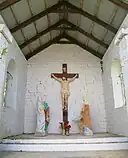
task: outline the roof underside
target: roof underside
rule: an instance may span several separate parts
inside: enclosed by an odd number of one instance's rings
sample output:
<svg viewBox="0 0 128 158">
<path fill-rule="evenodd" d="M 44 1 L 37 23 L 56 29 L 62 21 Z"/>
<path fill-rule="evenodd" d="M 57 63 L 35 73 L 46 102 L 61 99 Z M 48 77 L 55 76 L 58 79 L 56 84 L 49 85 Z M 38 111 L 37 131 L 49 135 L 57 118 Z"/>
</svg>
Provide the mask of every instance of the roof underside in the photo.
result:
<svg viewBox="0 0 128 158">
<path fill-rule="evenodd" d="M 1 0 L 0 7 L 1 14 L 5 21 L 12 34 L 16 40 L 19 46 L 22 50 L 27 60 L 28 59 L 38 53 L 49 46 L 56 43 L 65 44 L 74 44 L 78 45 L 96 56 L 102 58 L 105 52 L 128 12 L 128 4 L 122 1 L 118 0 L 59 0 L 61 1 L 55 0 Z"/>
</svg>

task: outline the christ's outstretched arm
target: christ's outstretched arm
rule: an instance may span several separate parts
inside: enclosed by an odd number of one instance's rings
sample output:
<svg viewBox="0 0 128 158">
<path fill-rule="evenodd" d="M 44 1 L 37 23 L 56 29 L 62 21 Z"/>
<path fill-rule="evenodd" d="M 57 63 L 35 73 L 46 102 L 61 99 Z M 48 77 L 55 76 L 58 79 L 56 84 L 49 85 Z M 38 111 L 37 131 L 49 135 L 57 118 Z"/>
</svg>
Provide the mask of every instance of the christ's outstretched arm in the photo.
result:
<svg viewBox="0 0 128 158">
<path fill-rule="evenodd" d="M 52 76 L 52 77 L 58 81 L 61 82 L 61 79 L 60 79 L 55 76 L 54 75 L 53 73 Z"/>
<path fill-rule="evenodd" d="M 75 80 L 78 74 L 77 74 L 70 80 L 68 81 L 71 82 Z"/>
</svg>

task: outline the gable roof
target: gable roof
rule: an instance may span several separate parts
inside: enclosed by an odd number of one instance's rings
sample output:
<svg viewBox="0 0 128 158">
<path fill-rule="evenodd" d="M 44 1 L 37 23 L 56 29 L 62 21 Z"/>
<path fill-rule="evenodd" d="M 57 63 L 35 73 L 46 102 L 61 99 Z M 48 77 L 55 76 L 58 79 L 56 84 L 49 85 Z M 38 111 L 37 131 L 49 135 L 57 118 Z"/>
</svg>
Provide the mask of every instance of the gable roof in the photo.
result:
<svg viewBox="0 0 128 158">
<path fill-rule="evenodd" d="M 97 57 L 102 58 L 105 52 L 112 40 L 128 12 L 128 4 L 123 1 L 125 0 L 60 0 L 62 1 L 54 0 L 2 0 L 0 4 L 0 8 L 1 14 L 10 30 L 27 59 L 38 53 L 49 46 L 56 43 L 65 44 L 74 44 L 78 45 L 84 49 L 88 51 Z"/>
</svg>

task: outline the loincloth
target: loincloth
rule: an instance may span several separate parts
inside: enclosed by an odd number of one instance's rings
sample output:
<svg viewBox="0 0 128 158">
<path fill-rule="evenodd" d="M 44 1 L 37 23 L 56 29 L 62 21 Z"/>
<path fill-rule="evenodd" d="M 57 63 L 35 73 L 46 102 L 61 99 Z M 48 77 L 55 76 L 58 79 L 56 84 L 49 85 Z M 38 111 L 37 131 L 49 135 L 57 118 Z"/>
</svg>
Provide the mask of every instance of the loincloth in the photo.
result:
<svg viewBox="0 0 128 158">
<path fill-rule="evenodd" d="M 62 90 L 61 93 L 62 96 L 66 96 L 64 95 L 69 96 L 70 94 L 70 92 L 66 90 Z"/>
</svg>

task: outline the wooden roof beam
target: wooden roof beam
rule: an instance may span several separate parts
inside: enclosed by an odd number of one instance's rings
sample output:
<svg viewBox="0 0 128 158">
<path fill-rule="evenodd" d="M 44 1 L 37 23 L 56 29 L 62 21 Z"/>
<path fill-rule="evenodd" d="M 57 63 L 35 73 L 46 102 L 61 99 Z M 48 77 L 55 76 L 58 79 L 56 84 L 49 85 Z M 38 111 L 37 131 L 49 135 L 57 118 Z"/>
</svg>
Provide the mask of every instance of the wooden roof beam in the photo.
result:
<svg viewBox="0 0 128 158">
<path fill-rule="evenodd" d="M 63 23 L 63 20 L 61 20 L 56 23 L 52 25 L 46 29 L 38 33 L 38 34 L 26 41 L 18 47 L 22 48 L 20 49 L 22 49 L 26 46 L 38 39 L 42 36 L 46 34 L 50 31 L 55 29 L 57 27 Z"/>
<path fill-rule="evenodd" d="M 69 26 L 74 29 L 75 29 L 82 34 L 87 37 L 99 44 L 106 48 L 108 48 L 108 45 L 94 36 L 92 34 L 85 31 L 81 28 L 70 22 L 66 20 L 64 20 L 63 23 Z"/>
<path fill-rule="evenodd" d="M 59 8 L 65 3 L 62 1 L 60 2 L 59 2 L 56 4 L 50 7 L 38 14 L 25 21 L 21 23 L 17 26 L 11 29 L 10 28 L 11 33 L 13 33 L 19 30 L 20 29 L 21 29 L 32 23 L 37 20 L 38 20 L 43 17 L 50 13 L 51 13 L 58 8 Z"/>
<path fill-rule="evenodd" d="M 99 58 L 102 59 L 103 55 L 98 52 L 97 52 L 91 48 L 78 41 L 74 38 L 66 34 L 63 36 L 63 37 L 75 44 L 79 46 L 85 50 L 89 52 Z"/>
<path fill-rule="evenodd" d="M 75 10 L 80 14 L 95 22 L 105 28 L 109 30 L 114 33 L 116 33 L 118 30 L 112 26 L 101 20 L 95 16 L 90 14 L 87 12 L 81 9 L 76 6 L 75 6 L 67 1 L 64 1 L 65 5 L 69 8 L 73 10 Z"/>
<path fill-rule="evenodd" d="M 128 11 L 128 4 L 127 4 L 124 2 L 120 0 L 107 0 L 122 8 Z"/>
<path fill-rule="evenodd" d="M 33 56 L 37 54 L 50 46 L 54 43 L 59 41 L 62 37 L 64 35 L 60 35 L 56 37 L 46 43 L 38 48 L 32 52 L 29 53 L 25 56 L 27 60 Z"/>
<path fill-rule="evenodd" d="M 27 60 L 33 56 L 37 54 L 47 48 L 53 44 L 58 43 L 59 43 L 60 39 L 65 38 L 69 41 L 67 42 L 72 42 L 70 43 L 75 44 L 79 46 L 92 54 L 101 59 L 103 56 L 103 55 L 97 52 L 91 48 L 85 45 L 78 41 L 74 38 L 64 33 L 63 34 L 56 37 L 51 40 L 38 48 L 32 52 L 29 53 L 25 56 Z"/>
<path fill-rule="evenodd" d="M 52 30 L 61 30 L 65 31 L 63 30 L 77 31 L 84 35 L 85 36 L 91 39 L 97 43 L 101 45 L 106 48 L 108 48 L 108 45 L 97 38 L 91 34 L 85 31 L 81 28 L 70 22 L 64 19 L 63 19 L 59 21 L 58 22 L 52 25 L 46 29 L 39 33 L 35 36 L 31 38 L 22 44 L 20 46 L 21 50 L 22 49 L 26 46 L 33 42 L 45 34 Z M 65 28 L 61 27 L 57 27 L 62 24 L 67 24 L 65 25 L 70 26 L 70 28 L 68 27 L 63 27 Z"/>
<path fill-rule="evenodd" d="M 8 7 L 9 7 L 14 4 L 22 0 L 7 0 L 3 2 L 0 4 L 0 11 L 1 11 L 7 8 Z"/>
</svg>

